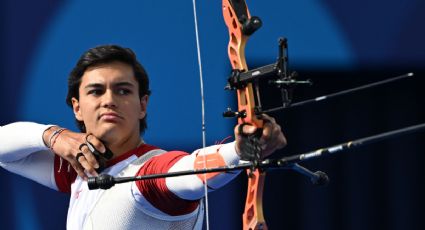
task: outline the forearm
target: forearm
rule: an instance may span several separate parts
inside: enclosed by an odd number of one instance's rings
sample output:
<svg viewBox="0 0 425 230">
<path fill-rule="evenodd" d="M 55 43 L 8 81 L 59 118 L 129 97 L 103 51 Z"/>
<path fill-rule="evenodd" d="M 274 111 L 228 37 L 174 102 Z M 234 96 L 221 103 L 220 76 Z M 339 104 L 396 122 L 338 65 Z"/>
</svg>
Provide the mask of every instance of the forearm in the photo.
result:
<svg viewBox="0 0 425 230">
<path fill-rule="evenodd" d="M 45 150 L 49 150 L 45 143 L 43 139 L 43 134 L 45 130 L 52 126 L 50 125 L 45 125 L 29 122 L 16 122 L 0 127 L 0 140 L 2 144 L 0 146 L 0 162 L 11 162 L 19 160 L 24 158 L 35 152 Z"/>
<path fill-rule="evenodd" d="M 204 175 L 192 175 L 177 177 L 171 177 L 166 179 L 167 187 L 175 194 L 181 198 L 191 200 L 195 200 L 204 197 L 204 188 L 205 178 L 210 192 L 213 191 L 225 185 L 237 176 L 240 171 L 233 172 L 211 173 L 204 177 Z M 209 162 L 207 168 L 224 166 L 235 165 L 239 163 L 240 158 L 236 152 L 234 141 L 232 143 L 207 147 L 207 148 L 198 150 L 191 154 L 180 159 L 174 166 L 170 168 L 169 172 L 173 172 L 187 170 L 203 168 L 204 162 L 203 163 L 204 156 L 207 156 Z"/>
<path fill-rule="evenodd" d="M 53 189 L 57 189 L 53 174 L 53 163 L 54 155 L 45 144 L 42 137 L 44 132 L 52 126 L 39 124 L 28 122 L 17 122 L 1 127 L 0 128 L 0 139 L 2 144 L 0 146 L 0 166 L 9 171 L 37 182 Z"/>
</svg>

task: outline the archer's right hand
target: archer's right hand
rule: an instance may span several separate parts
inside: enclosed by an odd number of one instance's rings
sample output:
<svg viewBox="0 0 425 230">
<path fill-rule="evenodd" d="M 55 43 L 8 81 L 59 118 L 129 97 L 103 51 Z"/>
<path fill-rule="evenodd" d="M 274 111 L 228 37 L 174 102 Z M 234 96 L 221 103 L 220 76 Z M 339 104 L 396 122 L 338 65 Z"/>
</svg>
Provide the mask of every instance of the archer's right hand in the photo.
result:
<svg viewBox="0 0 425 230">
<path fill-rule="evenodd" d="M 87 141 L 101 154 L 106 152 L 106 149 L 103 143 L 93 135 L 89 134 L 73 132 L 67 129 L 66 129 L 52 137 L 55 132 L 61 128 L 57 126 L 53 126 L 45 131 L 43 134 L 43 139 L 47 146 L 51 148 L 52 151 L 60 157 L 69 162 L 69 164 L 73 167 L 77 174 L 85 180 L 87 180 L 89 174 L 92 176 L 96 176 L 98 175 L 96 171 L 99 167 L 99 163 L 93 153 L 87 145 Z"/>
</svg>

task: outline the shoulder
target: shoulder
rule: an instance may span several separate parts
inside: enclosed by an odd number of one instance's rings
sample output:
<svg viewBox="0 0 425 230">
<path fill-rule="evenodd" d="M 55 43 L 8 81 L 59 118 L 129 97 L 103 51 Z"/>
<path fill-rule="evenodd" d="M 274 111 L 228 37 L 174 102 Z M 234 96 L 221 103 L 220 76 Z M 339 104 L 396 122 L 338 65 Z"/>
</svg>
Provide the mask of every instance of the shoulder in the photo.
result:
<svg viewBox="0 0 425 230">
<path fill-rule="evenodd" d="M 175 164 L 175 163 L 183 157 L 184 157 L 190 154 L 189 153 L 182 151 L 170 151 L 158 150 L 156 154 L 154 156 L 150 157 L 148 161 L 145 163 L 157 165 L 161 165 L 164 167 L 168 167 L 168 168 Z"/>
</svg>

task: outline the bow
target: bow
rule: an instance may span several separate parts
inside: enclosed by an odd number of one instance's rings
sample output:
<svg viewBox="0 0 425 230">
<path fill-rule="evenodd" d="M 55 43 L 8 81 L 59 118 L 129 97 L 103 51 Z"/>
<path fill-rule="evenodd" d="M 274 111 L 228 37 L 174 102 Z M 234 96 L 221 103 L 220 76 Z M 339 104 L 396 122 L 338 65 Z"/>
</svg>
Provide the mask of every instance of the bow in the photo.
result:
<svg viewBox="0 0 425 230">
<path fill-rule="evenodd" d="M 223 16 L 229 33 L 228 54 L 231 65 L 233 70 L 232 75 L 229 79 L 229 87 L 237 91 L 238 107 L 238 112 L 226 111 L 227 115 L 238 117 L 238 122 L 243 128 L 243 124 L 249 124 L 255 126 L 260 130 L 263 126 L 263 121 L 257 117 L 258 106 L 254 97 L 254 87 L 259 87 L 252 82 L 241 82 L 240 73 L 248 71 L 245 56 L 245 46 L 250 35 L 260 28 L 262 24 L 260 18 L 250 15 L 248 8 L 244 0 L 223 0 L 222 4 Z M 254 162 L 254 167 L 247 170 L 248 174 L 248 187 L 246 201 L 243 216 L 243 229 L 268 229 L 264 219 L 262 207 L 262 198 L 265 176 L 265 172 L 255 167 L 260 159 L 260 154 L 261 150 L 258 145 L 258 135 L 246 136 L 251 144 L 250 149 L 241 150 L 242 158 Z"/>
<path fill-rule="evenodd" d="M 228 80 L 227 89 L 236 90 L 238 101 L 238 109 L 236 113 L 229 109 L 223 113 L 223 117 L 238 117 L 239 131 L 246 144 L 242 146 L 240 152 L 242 160 L 246 160 L 250 162 L 249 170 L 247 168 L 248 178 L 248 188 L 244 214 L 243 215 L 243 229 L 267 229 L 263 214 L 262 203 L 262 196 L 265 177 L 265 173 L 260 166 L 261 162 L 261 148 L 259 144 L 263 125 L 261 118 L 261 103 L 258 83 L 259 79 L 267 77 L 270 83 L 280 89 L 282 97 L 282 107 L 286 108 L 290 104 L 293 85 L 302 84 L 312 84 L 308 81 L 298 81 L 294 79 L 295 74 L 288 74 L 287 65 L 287 57 L 286 53 L 287 43 L 286 39 L 279 39 L 279 56 L 277 62 L 269 65 L 252 70 L 248 70 L 245 55 L 245 46 L 248 40 L 249 36 L 261 27 L 262 23 L 259 17 L 251 16 L 247 6 L 245 0 L 222 0 L 222 6 L 223 16 L 229 32 L 228 54 L 230 62 L 232 66 L 232 73 Z M 203 88 L 202 65 L 200 51 L 196 9 L 196 1 L 192 0 L 193 8 L 200 80 L 202 111 L 202 131 L 203 147 L 206 147 L 205 140 L 204 95 Z M 243 134 L 242 129 L 245 124 L 253 125 L 257 128 L 257 132 L 251 135 Z M 206 225 L 209 229 L 207 180 L 204 180 L 205 189 Z M 204 169 L 208 171 L 206 160 L 204 157 Z"/>
<path fill-rule="evenodd" d="M 223 16 L 229 32 L 228 54 L 233 71 L 232 78 L 239 78 L 238 74 L 248 70 L 245 57 L 245 45 L 250 35 L 254 33 L 257 29 L 261 27 L 261 20 L 257 17 L 251 17 L 244 0 L 240 1 L 223 0 L 222 4 Z M 243 216 L 243 229 L 267 229 L 263 214 L 262 205 L 262 198 L 265 176 L 265 172 L 257 168 L 255 169 L 248 169 L 248 187 L 246 201 Z M 247 123 L 255 126 L 261 129 L 264 123 L 257 117 L 255 112 L 257 107 L 254 98 L 253 82 L 234 86 L 237 92 L 238 104 L 238 112 L 235 114 L 238 118 L 238 123 L 243 124 Z M 254 151 L 251 158 L 255 161 L 259 160 L 258 144 L 256 144 L 258 137 L 251 137 Z"/>
</svg>

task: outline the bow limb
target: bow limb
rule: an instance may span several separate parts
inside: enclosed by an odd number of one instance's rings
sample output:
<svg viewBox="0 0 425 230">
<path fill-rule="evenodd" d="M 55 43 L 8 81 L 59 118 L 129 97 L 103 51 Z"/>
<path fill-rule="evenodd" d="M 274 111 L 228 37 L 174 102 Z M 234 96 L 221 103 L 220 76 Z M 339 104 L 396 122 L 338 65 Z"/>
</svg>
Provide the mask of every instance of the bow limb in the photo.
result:
<svg viewBox="0 0 425 230">
<path fill-rule="evenodd" d="M 236 13 L 232 6 L 237 4 L 231 4 L 231 1 L 227 0 L 223 0 L 223 14 L 225 22 L 228 28 L 229 33 L 228 54 L 233 70 L 237 70 L 243 72 L 248 70 L 245 57 L 245 45 L 248 40 L 249 36 L 243 33 L 242 24 L 240 23 Z M 245 111 L 246 117 L 240 117 L 238 123 L 248 123 L 253 124 L 257 127 L 262 127 L 262 121 L 256 118 L 254 108 L 255 110 L 255 104 L 253 87 L 251 83 L 248 83 L 246 87 L 237 90 L 238 102 L 238 111 Z M 248 10 L 245 5 L 247 20 L 251 18 Z"/>
<path fill-rule="evenodd" d="M 243 72 L 248 70 L 245 57 L 245 46 L 250 34 L 252 34 L 261 24 L 258 18 L 252 18 L 249 13 L 245 0 L 223 0 L 222 4 L 223 16 L 229 32 L 228 54 L 233 70 Z M 267 229 L 263 214 L 262 203 L 262 198 L 265 176 L 265 172 L 261 172 L 258 168 L 253 172 L 249 171 L 247 196 L 243 218 L 243 230 L 254 229 Z M 254 96 L 254 92 L 252 82 L 243 87 L 237 88 L 238 106 L 238 111 L 244 115 L 238 118 L 238 124 L 248 123 L 259 128 L 263 128 L 263 122 L 256 117 L 255 110 L 256 106 Z M 254 31 L 249 31 L 251 27 L 254 27 Z"/>
</svg>

